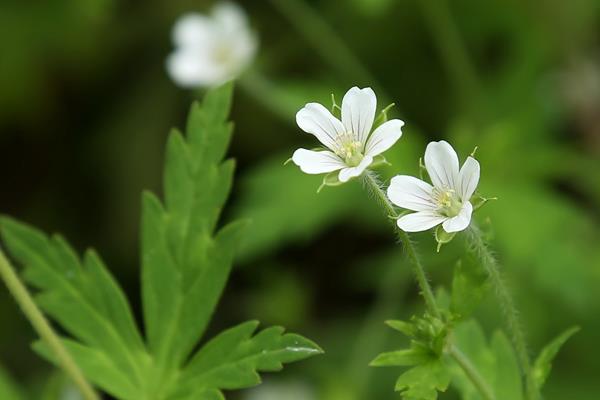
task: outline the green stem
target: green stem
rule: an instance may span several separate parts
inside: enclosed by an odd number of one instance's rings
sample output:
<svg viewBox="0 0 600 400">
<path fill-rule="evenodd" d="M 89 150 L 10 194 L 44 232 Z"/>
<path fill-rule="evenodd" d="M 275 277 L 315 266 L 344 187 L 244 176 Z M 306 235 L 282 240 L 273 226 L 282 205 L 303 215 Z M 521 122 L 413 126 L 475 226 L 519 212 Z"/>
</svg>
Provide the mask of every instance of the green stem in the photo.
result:
<svg viewBox="0 0 600 400">
<path fill-rule="evenodd" d="M 450 345 L 447 350 L 447 353 L 454 359 L 481 394 L 485 400 L 496 400 L 492 390 L 474 366 L 462 351 L 454 345 Z"/>
<path fill-rule="evenodd" d="M 11 293 L 27 318 L 43 340 L 53 352 L 59 364 L 70 377 L 81 393 L 86 400 L 100 400 L 99 396 L 85 378 L 83 374 L 63 345 L 59 337 L 53 330 L 49 323 L 35 303 L 32 297 L 25 286 L 21 281 L 2 250 L 0 250 L 0 275 Z"/>
<path fill-rule="evenodd" d="M 468 231 L 468 236 L 472 252 L 478 257 L 485 270 L 494 289 L 496 296 L 504 315 L 506 325 L 517 354 L 522 373 L 525 378 L 525 382 L 526 398 L 530 400 L 539 400 L 539 395 L 534 383 L 532 370 L 526 342 L 519 316 L 515 303 L 502 277 L 500 269 L 496 259 L 485 242 L 481 232 L 473 223 Z"/>
<path fill-rule="evenodd" d="M 302 0 L 270 0 L 273 6 L 278 9 L 306 40 L 332 68 L 347 76 L 348 79 L 361 81 L 362 84 L 375 86 L 380 93 L 382 93 L 383 87 L 377 83 L 375 78 L 332 27 L 314 10 Z M 389 99 L 386 95 L 382 97 Z"/>
<path fill-rule="evenodd" d="M 432 290 L 427 278 L 424 267 L 421 263 L 415 248 L 407 233 L 395 226 L 399 240 L 400 240 L 412 266 L 415 276 L 420 288 L 428 310 L 434 317 L 440 318 L 441 314 L 438 307 Z M 384 208 L 387 214 L 391 219 L 395 220 L 399 217 L 394 207 L 387 197 L 374 173 L 368 170 L 364 175 L 364 183 L 367 188 Z"/>
</svg>

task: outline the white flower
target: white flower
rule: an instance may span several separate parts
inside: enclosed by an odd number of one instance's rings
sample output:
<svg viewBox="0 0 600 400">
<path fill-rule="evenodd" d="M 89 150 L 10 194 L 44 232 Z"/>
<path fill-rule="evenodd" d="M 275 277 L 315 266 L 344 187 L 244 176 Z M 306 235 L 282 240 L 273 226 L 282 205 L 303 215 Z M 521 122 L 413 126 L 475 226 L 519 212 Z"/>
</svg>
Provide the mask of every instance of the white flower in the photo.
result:
<svg viewBox="0 0 600 400">
<path fill-rule="evenodd" d="M 175 51 L 167 58 L 167 70 L 174 81 L 179 85 L 185 87 L 207 87 L 216 86 L 236 77 L 245 69 L 255 56 L 258 42 L 254 34 L 250 29 L 245 12 L 237 4 L 226 2 L 221 2 L 214 7 L 210 15 L 191 13 L 181 16 L 173 28 L 173 39 L 176 46 Z"/>
<path fill-rule="evenodd" d="M 378 127 L 371 133 L 375 117 L 377 102 L 376 96 L 371 88 L 360 89 L 354 86 L 344 96 L 341 109 L 341 121 L 332 115 L 330 111 L 322 105 L 317 103 L 309 103 L 297 113 L 296 118 L 297 124 L 302 130 L 315 136 L 329 150 L 317 151 L 306 150 L 302 148 L 295 151 L 292 158 L 293 162 L 304 172 L 310 174 L 328 173 L 339 170 L 338 181 L 345 182 L 352 178 L 360 176 L 373 161 L 374 157 L 389 149 L 402 135 L 401 129 L 404 124 L 401 120 L 396 119 L 385 122 Z"/>
<path fill-rule="evenodd" d="M 400 217 L 397 222 L 398 226 L 406 232 L 413 232 L 424 231 L 441 224 L 444 230 L 449 233 L 461 231 L 467 228 L 470 222 L 473 209 L 470 199 L 477 187 L 480 176 L 480 164 L 472 157 L 468 157 L 460 170 L 458 157 L 451 145 L 444 141 L 428 143 L 425 154 L 425 165 L 433 185 L 411 176 L 401 175 L 393 177 L 387 192 L 389 199 L 396 205 L 416 212 Z"/>
</svg>

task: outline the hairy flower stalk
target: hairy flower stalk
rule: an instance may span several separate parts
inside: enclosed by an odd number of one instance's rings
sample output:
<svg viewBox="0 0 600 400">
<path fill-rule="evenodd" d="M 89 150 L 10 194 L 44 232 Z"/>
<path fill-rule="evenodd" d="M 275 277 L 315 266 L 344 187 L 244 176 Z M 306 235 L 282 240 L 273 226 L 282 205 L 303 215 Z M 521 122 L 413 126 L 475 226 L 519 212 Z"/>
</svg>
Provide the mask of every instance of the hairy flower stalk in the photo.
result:
<svg viewBox="0 0 600 400">
<path fill-rule="evenodd" d="M 400 241 L 409 259 L 411 264 L 422 295 L 424 298 L 429 313 L 436 318 L 441 318 L 441 313 L 436 301 L 431 287 L 428 281 L 424 267 L 421 263 L 416 250 L 407 233 L 401 229 L 396 229 Z M 477 389 L 486 400 L 495 400 L 493 393 L 489 386 L 470 361 L 454 344 L 449 344 L 446 351 L 450 357 L 452 357 Z M 363 181 L 365 186 L 384 208 L 388 216 L 393 220 L 397 220 L 399 216 L 394 207 L 386 195 L 375 173 L 371 171 L 367 171 L 363 176 Z"/>
<path fill-rule="evenodd" d="M 482 234 L 478 227 L 472 224 L 468 231 L 468 238 L 471 251 L 478 257 L 486 272 L 493 287 L 498 301 L 501 307 L 510 336 L 516 351 L 520 366 L 525 379 L 525 385 L 526 399 L 531 400 L 538 400 L 540 397 L 534 381 L 533 373 L 525 339 L 517 309 L 513 299 L 503 279 L 496 259 L 483 239 Z"/>
<path fill-rule="evenodd" d="M 11 293 L 27 318 L 43 340 L 54 354 L 59 364 L 77 387 L 85 400 L 100 400 L 99 396 L 85 378 L 82 372 L 69 354 L 43 314 L 39 309 L 25 286 L 21 281 L 8 260 L 5 256 L 2 250 L 0 250 L 0 275 Z"/>
<path fill-rule="evenodd" d="M 415 248 L 406 232 L 400 229 L 396 229 L 398 237 L 401 242 L 413 268 L 414 273 L 426 303 L 429 312 L 434 316 L 439 318 L 441 315 L 423 266 L 421 263 Z M 387 197 L 376 176 L 373 172 L 368 171 L 364 175 L 364 182 L 366 187 L 384 208 L 388 216 L 395 220 L 399 217 L 392 204 Z"/>
</svg>

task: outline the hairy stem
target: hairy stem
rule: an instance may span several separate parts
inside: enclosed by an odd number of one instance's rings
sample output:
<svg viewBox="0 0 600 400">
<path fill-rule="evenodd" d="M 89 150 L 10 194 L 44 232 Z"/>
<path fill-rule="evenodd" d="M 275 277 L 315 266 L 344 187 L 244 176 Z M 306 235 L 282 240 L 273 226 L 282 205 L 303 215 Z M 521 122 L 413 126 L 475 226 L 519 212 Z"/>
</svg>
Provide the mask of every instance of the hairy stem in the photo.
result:
<svg viewBox="0 0 600 400">
<path fill-rule="evenodd" d="M 434 316 L 439 318 L 441 314 L 438 307 L 432 290 L 427 278 L 424 267 L 421 263 L 415 248 L 408 235 L 408 234 L 395 226 L 398 237 L 406 253 L 413 268 L 414 273 L 429 312 Z M 388 216 L 394 220 L 398 218 L 398 214 L 382 188 L 377 178 L 373 172 L 367 171 L 364 175 L 364 182 L 366 187 L 384 208 Z"/>
<path fill-rule="evenodd" d="M 522 329 L 518 311 L 510 292 L 505 283 L 503 278 L 497 261 L 483 238 L 482 234 L 478 227 L 472 224 L 468 232 L 468 237 L 472 252 L 478 257 L 488 276 L 502 310 L 507 328 L 516 351 L 522 373 L 525 378 L 526 399 L 531 400 L 539 400 L 539 394 L 534 383 L 532 370 L 525 337 Z"/>
<path fill-rule="evenodd" d="M 85 378 L 83 374 L 63 345 L 60 339 L 35 303 L 31 295 L 25 286 L 21 281 L 2 250 L 0 250 L 0 274 L 6 285 L 25 315 L 42 339 L 49 347 L 54 354 L 59 364 L 64 370 L 78 388 L 85 400 L 100 400 L 99 396 Z"/>
<path fill-rule="evenodd" d="M 462 351 L 454 345 L 450 345 L 447 350 L 447 354 L 453 359 L 454 359 L 481 394 L 485 400 L 496 400 L 493 392 L 487 383 L 479 373 L 475 367 Z"/>
</svg>

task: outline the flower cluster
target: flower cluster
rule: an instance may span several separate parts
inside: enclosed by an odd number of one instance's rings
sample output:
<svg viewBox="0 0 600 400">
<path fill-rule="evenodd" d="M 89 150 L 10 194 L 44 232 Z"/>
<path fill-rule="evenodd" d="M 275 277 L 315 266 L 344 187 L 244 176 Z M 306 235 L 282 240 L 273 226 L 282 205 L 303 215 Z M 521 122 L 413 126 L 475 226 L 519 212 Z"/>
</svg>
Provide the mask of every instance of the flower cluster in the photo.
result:
<svg viewBox="0 0 600 400">
<path fill-rule="evenodd" d="M 341 121 L 321 104 L 309 103 L 296 114 L 297 124 L 302 130 L 315 136 L 325 148 L 320 150 L 309 150 L 301 148 L 294 152 L 292 160 L 304 172 L 310 174 L 332 173 L 339 170 L 338 180 L 342 183 L 362 175 L 368 168 L 373 166 L 374 158 L 389 149 L 402 135 L 403 121 L 396 119 L 385 121 L 373 130 L 377 103 L 376 96 L 371 88 L 360 89 L 354 86 L 344 96 L 341 109 Z M 392 179 L 387 191 L 387 195 L 390 201 L 397 206 L 414 212 L 401 216 L 397 221 L 398 227 L 407 232 L 425 231 L 440 225 L 446 233 L 454 233 L 466 229 L 470 224 L 473 207 L 471 199 L 478 185 L 480 174 L 480 164 L 470 155 L 460 168 L 457 153 L 447 141 L 430 142 L 426 148 L 424 160 L 431 184 L 415 177 L 406 175 L 397 175 Z"/>
<path fill-rule="evenodd" d="M 179 18 L 173 30 L 173 39 L 176 49 L 167 59 L 167 69 L 174 82 L 183 87 L 210 87 L 217 86 L 241 74 L 252 61 L 256 53 L 258 45 L 257 38 L 250 28 L 245 12 L 237 4 L 226 2 L 220 2 L 213 9 L 210 15 L 204 15 L 196 13 L 188 13 Z"/>
</svg>

